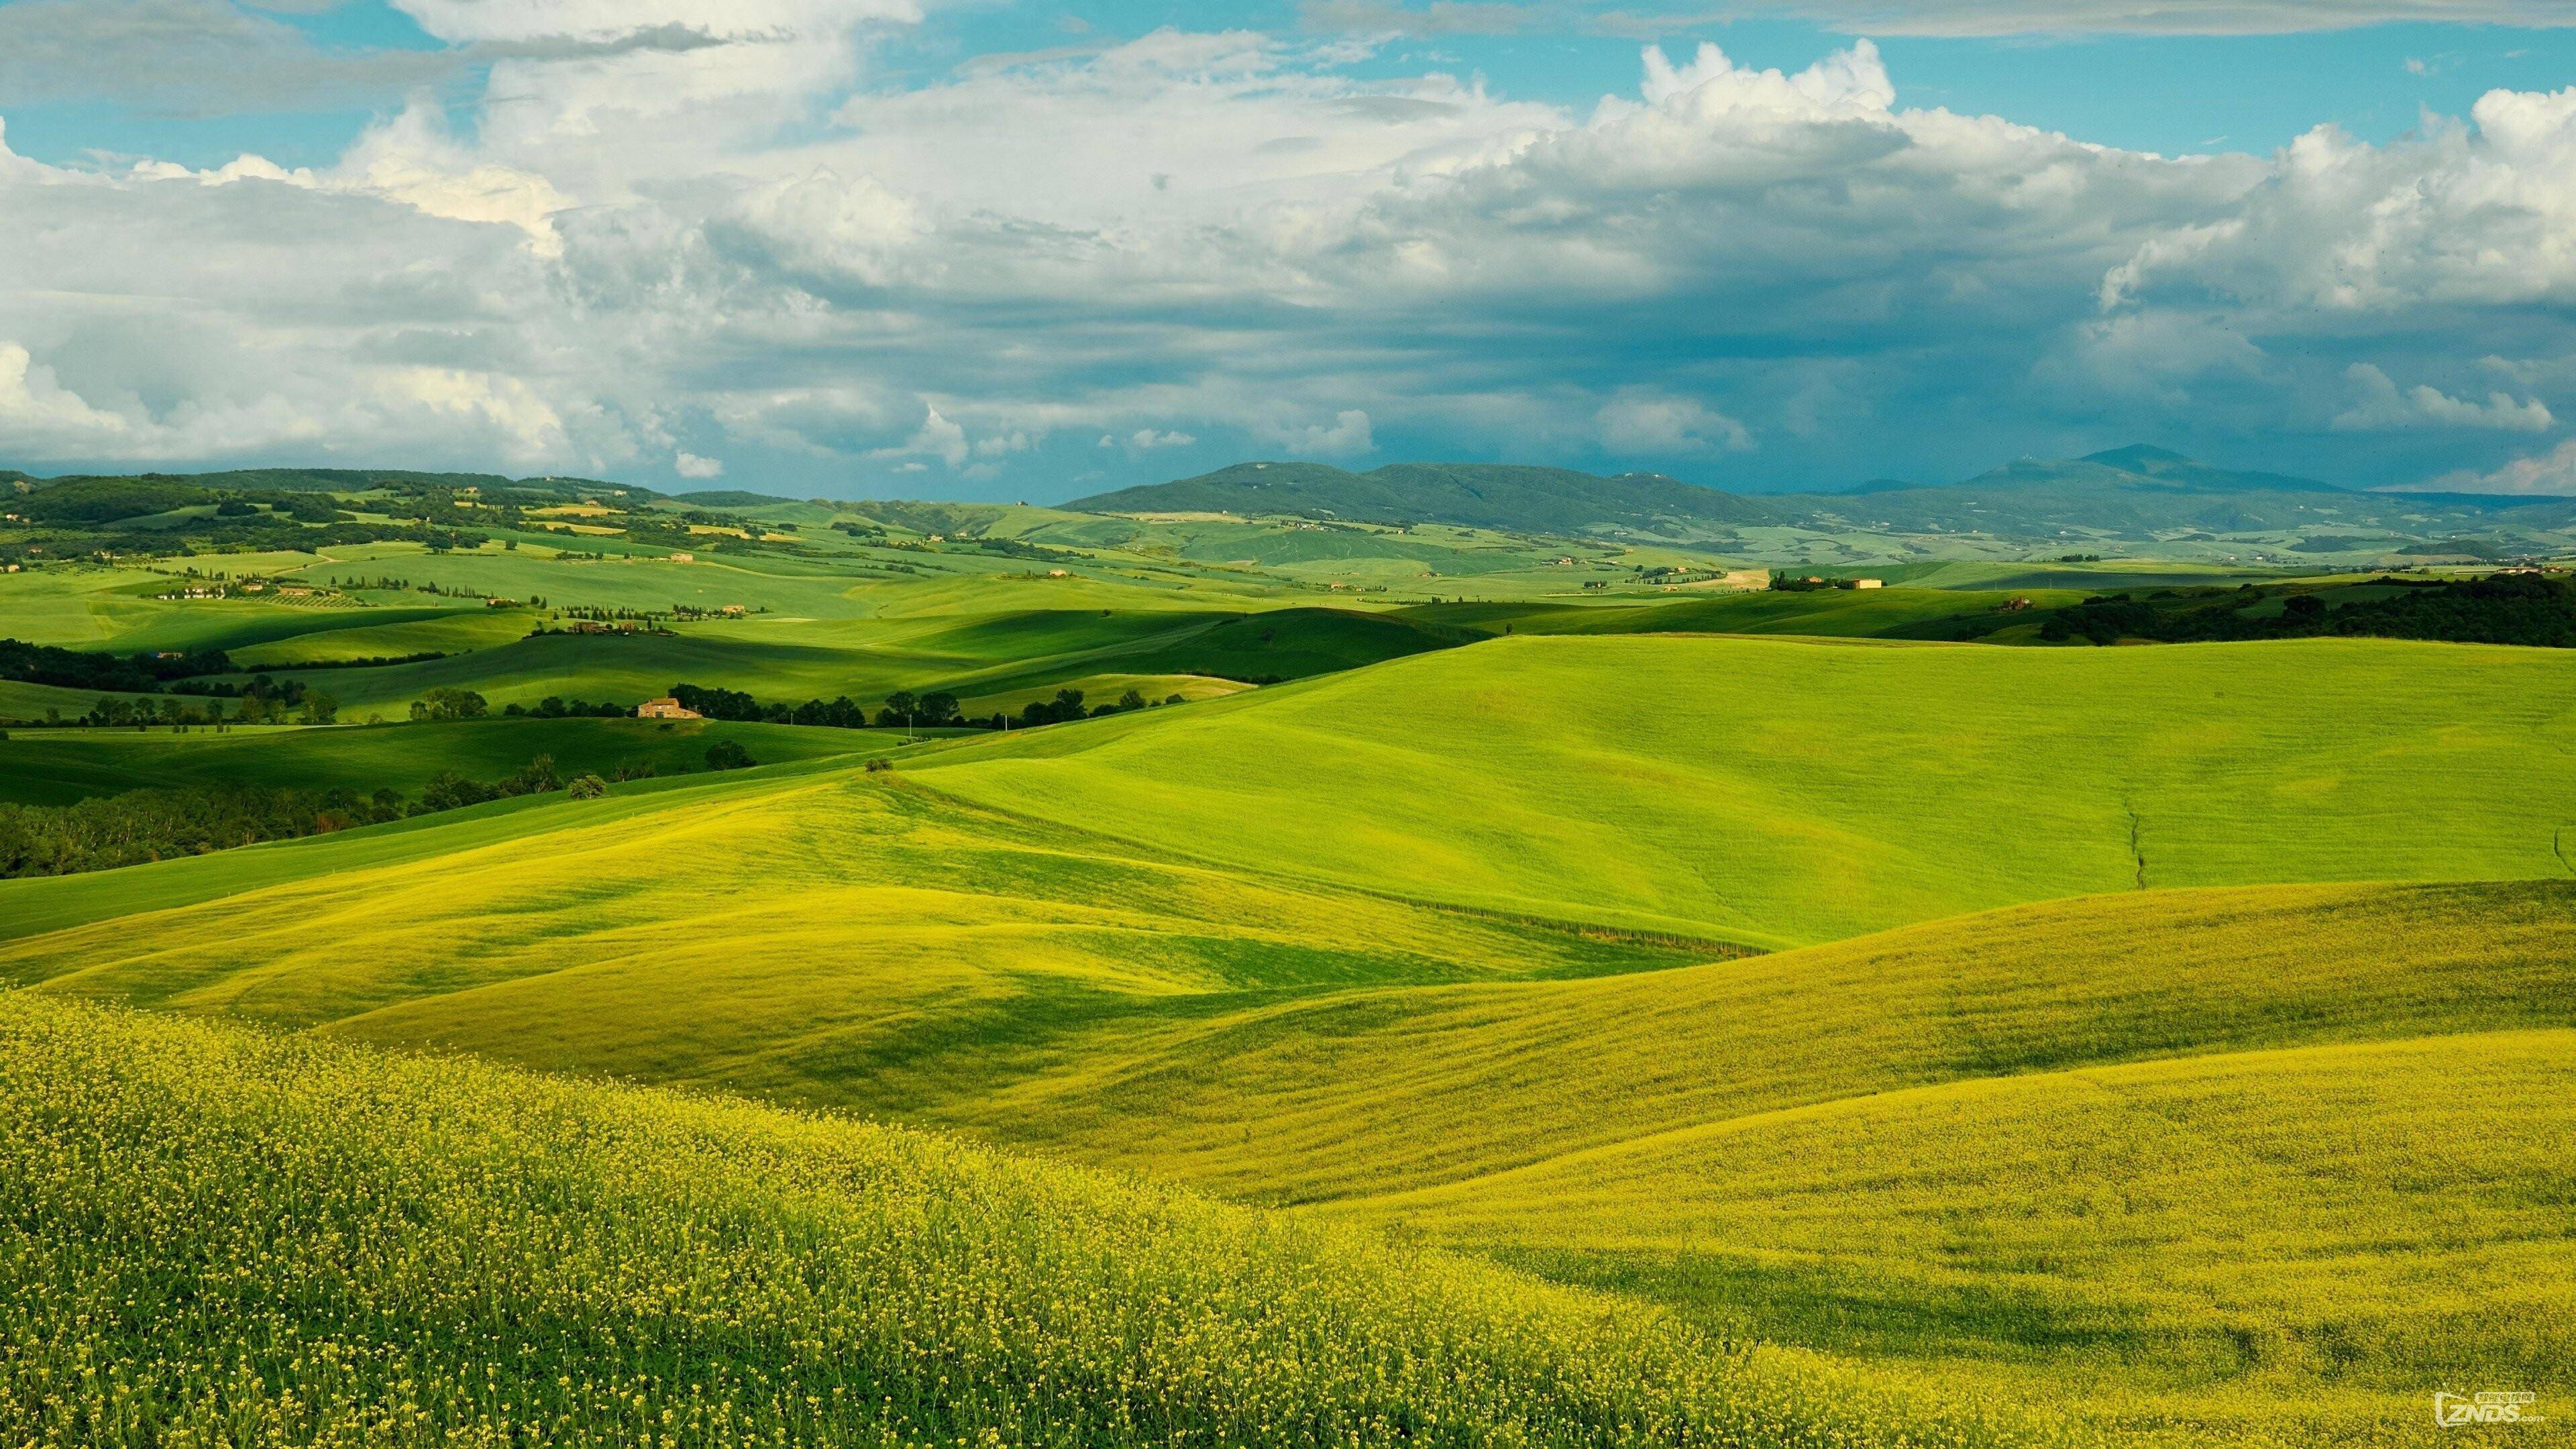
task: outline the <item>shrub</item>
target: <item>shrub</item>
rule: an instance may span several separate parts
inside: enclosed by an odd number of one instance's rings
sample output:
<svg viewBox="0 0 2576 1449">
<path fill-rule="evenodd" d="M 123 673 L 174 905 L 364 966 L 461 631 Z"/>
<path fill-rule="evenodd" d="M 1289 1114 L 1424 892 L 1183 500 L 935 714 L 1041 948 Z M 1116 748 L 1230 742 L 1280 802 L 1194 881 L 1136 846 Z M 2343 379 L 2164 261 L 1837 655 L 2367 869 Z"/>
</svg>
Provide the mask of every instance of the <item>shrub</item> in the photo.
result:
<svg viewBox="0 0 2576 1449">
<path fill-rule="evenodd" d="M 607 782 L 595 774 L 586 774 L 574 779 L 567 787 L 568 798 L 582 800 L 604 797 L 607 792 Z"/>
</svg>

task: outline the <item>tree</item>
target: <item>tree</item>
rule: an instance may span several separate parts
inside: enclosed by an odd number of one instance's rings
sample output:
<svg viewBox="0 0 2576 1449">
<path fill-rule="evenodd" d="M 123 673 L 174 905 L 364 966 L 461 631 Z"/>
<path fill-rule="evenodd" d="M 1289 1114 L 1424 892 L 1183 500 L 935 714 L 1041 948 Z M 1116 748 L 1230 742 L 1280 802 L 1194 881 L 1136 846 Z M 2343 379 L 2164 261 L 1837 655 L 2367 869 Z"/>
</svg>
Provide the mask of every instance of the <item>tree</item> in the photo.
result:
<svg viewBox="0 0 2576 1449">
<path fill-rule="evenodd" d="M 586 774 L 572 780 L 566 788 L 567 798 L 579 800 L 602 798 L 607 792 L 607 782 L 595 774 Z"/>
<path fill-rule="evenodd" d="M 880 726 L 908 725 L 919 712 L 920 700 L 908 691 L 898 690 L 888 696 L 878 718 Z"/>
<path fill-rule="evenodd" d="M 330 724 L 336 722 L 338 703 L 334 697 L 324 693 L 308 691 L 303 698 L 301 719 L 308 725 Z"/>
<path fill-rule="evenodd" d="M 1139 689 L 1129 688 L 1118 701 L 1116 707 L 1120 712 L 1145 709 L 1149 703 Z"/>
<path fill-rule="evenodd" d="M 441 686 L 428 690 L 422 699 L 414 702 L 410 712 L 413 720 L 446 721 L 480 718 L 488 713 L 488 701 L 477 692 L 457 687 Z M 246 698 L 244 702 L 246 709 L 250 701 Z"/>
<path fill-rule="evenodd" d="M 938 726 L 954 724 L 960 720 L 960 702 L 955 694 L 947 691 L 934 691 L 921 696 L 918 703 L 920 722 L 926 725 Z"/>
<path fill-rule="evenodd" d="M 721 771 L 751 767 L 755 762 L 740 743 L 729 739 L 719 741 L 707 750 L 705 756 L 707 763 L 711 769 Z"/>
</svg>

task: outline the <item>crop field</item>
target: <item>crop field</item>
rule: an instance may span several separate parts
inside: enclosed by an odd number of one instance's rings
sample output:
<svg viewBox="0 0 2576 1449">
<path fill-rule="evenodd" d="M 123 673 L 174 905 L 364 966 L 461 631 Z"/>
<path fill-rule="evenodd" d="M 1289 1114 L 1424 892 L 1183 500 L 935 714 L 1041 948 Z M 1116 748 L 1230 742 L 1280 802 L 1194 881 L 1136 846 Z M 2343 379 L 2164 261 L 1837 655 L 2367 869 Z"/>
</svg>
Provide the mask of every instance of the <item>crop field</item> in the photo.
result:
<svg viewBox="0 0 2576 1449">
<path fill-rule="evenodd" d="M 551 1084 L 476 1065 L 401 1058 L 0 997 L 0 1216 L 13 1238 L 0 1270 L 0 1419 L 19 1443 L 770 1445 L 786 1442 L 1283 1445 L 1623 1440 L 1979 1447 L 2048 1442 L 2022 1415 L 1962 1393 L 1935 1404 L 1791 1352 L 1742 1347 L 1655 1315 L 1474 1263 L 1066 1168 L 1026 1164 L 915 1134 L 615 1088 Z"/>
<path fill-rule="evenodd" d="M 475 778 L 500 777 L 542 755 L 567 774 L 672 774 L 704 767 L 704 752 L 720 739 L 738 741 L 756 762 L 769 763 L 880 751 L 902 739 L 902 732 L 858 731 L 708 720 L 658 722 L 609 718 L 490 719 L 356 728 L 238 727 L 219 733 L 203 730 L 21 730 L 10 742 L 11 771 L 0 782 L 0 801 L 50 805 L 137 788 L 178 788 L 227 784 L 416 793 L 432 774 L 448 769 Z"/>
<path fill-rule="evenodd" d="M 224 649 L 214 688 L 327 692 L 342 724 L 8 728 L 0 804 L 45 808 L 233 788 L 421 794 L 437 776 L 499 779 L 541 755 L 605 793 L 544 791 L 114 869 L 0 881 L 0 1389 L 0 1441 L 44 1444 L 599 1443 L 2186 1445 L 2432 1444 L 2431 1389 L 2570 1392 L 2576 1072 L 2576 653 L 2347 637 L 2123 648 L 2037 647 L 2013 602 L 2279 579 L 2211 564 L 1889 563 L 1887 589 L 1729 593 L 1655 583 L 1708 556 L 1628 543 L 1214 516 L 1112 517 L 990 505 L 775 503 L 736 511 L 812 539 L 801 551 L 669 559 L 635 539 L 516 530 L 516 550 L 374 545 L 192 562 L 338 593 L 169 600 L 169 560 L 0 578 L 0 636 L 127 656 Z M 681 682 L 784 702 L 946 689 L 976 715 L 1135 694 L 1158 706 L 990 732 L 510 715 L 547 697 L 631 703 Z M 77 719 L 106 692 L 8 680 L 0 717 Z M 474 690 L 485 718 L 411 720 L 431 690 Z M 601 613 L 649 628 L 556 633 Z"/>
<path fill-rule="evenodd" d="M 2301 881 L 2566 877 L 2558 846 L 2576 766 L 2576 657 L 2552 651 L 2335 640 L 2079 651 L 1745 639 L 1514 637 L 1165 713 L 1118 718 L 1040 739 L 966 741 L 923 767 L 943 791 L 1067 823 L 1115 821 L 1120 833 L 1251 868 L 1282 860 L 1333 879 L 1468 905 L 1723 937 L 1765 947 L 1812 942 L 2053 896 L 2159 887 Z M 2380 702 L 2403 693 L 2411 708 L 2393 715 Z"/>
</svg>

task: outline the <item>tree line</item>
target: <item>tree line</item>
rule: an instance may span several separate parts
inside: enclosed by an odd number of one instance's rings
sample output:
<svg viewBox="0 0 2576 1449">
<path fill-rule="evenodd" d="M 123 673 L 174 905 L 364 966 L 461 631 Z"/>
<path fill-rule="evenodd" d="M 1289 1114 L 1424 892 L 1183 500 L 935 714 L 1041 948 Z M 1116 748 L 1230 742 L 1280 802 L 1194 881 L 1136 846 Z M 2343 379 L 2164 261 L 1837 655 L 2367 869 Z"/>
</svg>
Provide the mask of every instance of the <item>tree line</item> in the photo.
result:
<svg viewBox="0 0 2576 1449">
<path fill-rule="evenodd" d="M 2316 593 L 2290 592 L 2277 613 L 2259 614 L 2247 611 L 2278 594 L 2247 585 L 2210 603 L 2206 595 L 2140 600 L 2125 594 L 2098 596 L 2058 611 L 2040 627 L 2042 640 L 2067 643 L 2079 637 L 2104 646 L 2126 638 L 2171 642 L 2213 642 L 2302 637 L 2378 637 L 2565 648 L 2576 647 L 2576 580 L 2523 571 L 2454 582 L 2382 578 L 2374 583 L 2400 586 L 2402 593 L 2335 604 Z"/>
<path fill-rule="evenodd" d="M 346 788 L 319 790 L 238 785 L 144 789 L 58 807 L 0 804 L 0 878 L 60 875 L 116 868 L 275 840 L 299 838 L 450 810 L 491 800 L 567 789 L 552 759 L 542 755 L 498 781 L 475 781 L 448 770 L 432 776 L 416 802 L 387 787 L 365 795 Z M 606 788 L 594 775 L 572 781 L 575 795 L 596 795 Z"/>
</svg>

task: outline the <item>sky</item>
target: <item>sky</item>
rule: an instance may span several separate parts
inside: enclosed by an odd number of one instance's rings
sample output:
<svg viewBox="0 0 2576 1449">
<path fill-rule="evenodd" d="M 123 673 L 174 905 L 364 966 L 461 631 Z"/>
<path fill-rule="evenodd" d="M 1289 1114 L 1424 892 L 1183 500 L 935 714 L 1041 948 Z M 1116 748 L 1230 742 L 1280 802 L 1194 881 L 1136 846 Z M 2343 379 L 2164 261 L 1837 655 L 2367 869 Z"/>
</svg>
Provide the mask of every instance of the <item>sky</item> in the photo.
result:
<svg viewBox="0 0 2576 1449">
<path fill-rule="evenodd" d="M 0 465 L 39 474 L 291 465 L 459 469 L 813 496 L 1057 500 L 1258 459 L 1514 462 L 1671 475 L 1746 492 L 1960 479 L 2019 456 L 2068 456 L 2137 442 L 2357 486 L 2576 494 L 2576 0 L 963 0 L 0 0 Z"/>
</svg>

